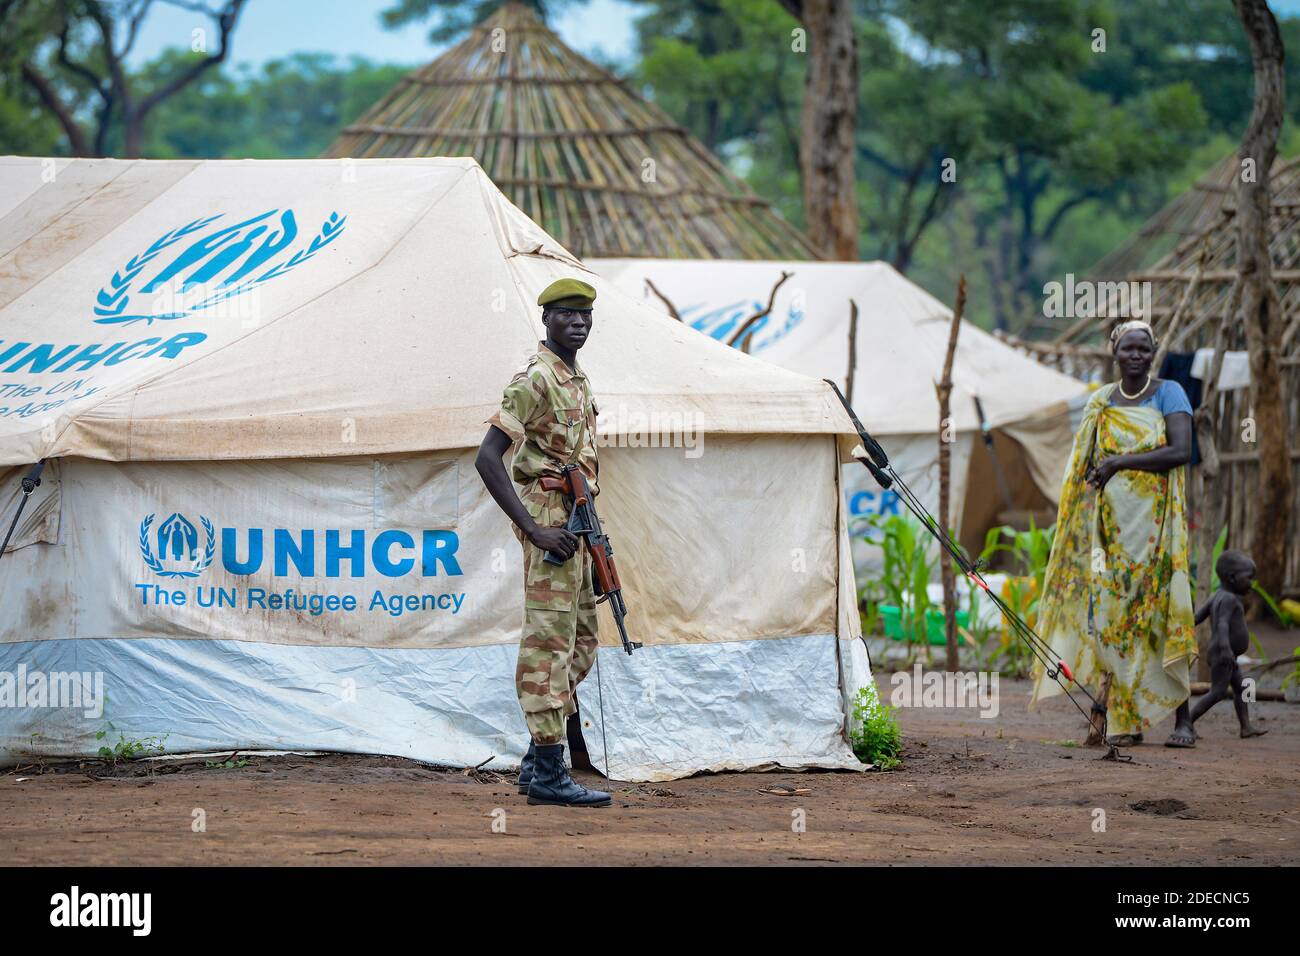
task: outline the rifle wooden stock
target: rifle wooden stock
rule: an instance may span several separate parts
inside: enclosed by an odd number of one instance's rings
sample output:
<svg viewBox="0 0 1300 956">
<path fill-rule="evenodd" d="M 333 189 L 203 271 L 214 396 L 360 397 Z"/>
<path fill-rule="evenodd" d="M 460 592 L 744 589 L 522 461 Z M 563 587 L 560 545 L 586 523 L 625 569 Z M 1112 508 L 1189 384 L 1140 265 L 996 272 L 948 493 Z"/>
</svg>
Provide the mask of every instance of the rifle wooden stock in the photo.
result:
<svg viewBox="0 0 1300 956">
<path fill-rule="evenodd" d="M 589 548 L 593 561 L 593 575 L 598 595 L 610 594 L 620 590 L 621 585 L 612 555 L 608 554 L 603 547 Z"/>
<path fill-rule="evenodd" d="M 551 476 L 544 476 L 540 478 L 539 483 L 541 488 L 545 491 L 550 492 L 554 492 L 558 491 L 567 494 L 573 494 L 567 476 L 559 478 Z"/>
<path fill-rule="evenodd" d="M 539 485 L 545 492 L 560 492 L 571 498 L 574 506 L 586 505 L 590 503 L 591 497 L 589 486 L 584 475 L 578 469 L 566 470 L 563 477 L 544 476 L 539 479 Z"/>
</svg>

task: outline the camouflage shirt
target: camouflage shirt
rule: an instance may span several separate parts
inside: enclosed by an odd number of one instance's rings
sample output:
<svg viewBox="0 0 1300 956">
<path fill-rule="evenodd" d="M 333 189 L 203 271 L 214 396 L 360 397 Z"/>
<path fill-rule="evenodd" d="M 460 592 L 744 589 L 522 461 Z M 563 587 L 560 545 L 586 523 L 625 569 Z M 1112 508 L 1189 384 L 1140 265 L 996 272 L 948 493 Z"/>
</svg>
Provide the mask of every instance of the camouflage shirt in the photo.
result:
<svg viewBox="0 0 1300 956">
<path fill-rule="evenodd" d="M 523 371 L 515 375 L 505 390 L 501 407 L 487 422 L 509 436 L 515 445 L 510 474 L 514 481 L 526 487 L 544 475 L 560 476 L 562 465 L 576 462 L 586 475 L 593 492 L 597 493 L 598 462 L 595 439 L 597 407 L 587 378 L 580 368 L 571 370 L 558 355 L 539 342 L 539 351 L 531 358 Z M 524 501 L 536 519 L 537 515 L 526 495 Z"/>
</svg>

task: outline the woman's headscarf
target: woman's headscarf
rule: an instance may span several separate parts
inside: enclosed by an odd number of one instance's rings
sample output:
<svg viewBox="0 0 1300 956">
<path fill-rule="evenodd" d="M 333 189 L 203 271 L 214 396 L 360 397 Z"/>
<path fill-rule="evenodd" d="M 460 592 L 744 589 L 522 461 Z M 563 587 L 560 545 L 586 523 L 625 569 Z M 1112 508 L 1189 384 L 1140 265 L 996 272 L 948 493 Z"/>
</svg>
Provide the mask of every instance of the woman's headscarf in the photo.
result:
<svg viewBox="0 0 1300 956">
<path fill-rule="evenodd" d="M 1110 342 L 1113 353 L 1123 336 L 1130 331 L 1142 331 L 1150 338 L 1153 348 L 1158 347 L 1158 341 L 1150 324 L 1142 319 L 1132 319 L 1116 325 L 1110 334 Z"/>
</svg>

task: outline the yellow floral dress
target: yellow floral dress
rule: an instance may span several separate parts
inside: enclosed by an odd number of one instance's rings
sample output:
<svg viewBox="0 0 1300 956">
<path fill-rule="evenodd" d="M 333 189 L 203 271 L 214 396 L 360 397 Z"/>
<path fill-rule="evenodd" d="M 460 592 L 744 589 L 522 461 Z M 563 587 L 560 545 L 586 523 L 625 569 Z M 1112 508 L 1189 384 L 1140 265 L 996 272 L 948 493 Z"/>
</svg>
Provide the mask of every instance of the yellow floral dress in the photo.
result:
<svg viewBox="0 0 1300 956">
<path fill-rule="evenodd" d="M 1167 444 L 1164 416 L 1151 406 L 1111 406 L 1115 383 L 1098 389 L 1085 409 L 1063 485 L 1054 539 L 1039 610 L 1039 634 L 1071 668 L 1076 679 L 1096 691 L 1105 672 L 1113 675 L 1108 708 L 1109 734 L 1138 733 L 1163 719 L 1188 698 L 1190 665 L 1197 653 L 1189 569 L 1184 467 L 1161 473 L 1125 470 L 1115 473 L 1100 494 L 1084 480 L 1087 469 L 1108 456 L 1148 452 Z M 1057 682 L 1047 679 L 1039 665 L 1030 706 L 1062 692 Z"/>
</svg>

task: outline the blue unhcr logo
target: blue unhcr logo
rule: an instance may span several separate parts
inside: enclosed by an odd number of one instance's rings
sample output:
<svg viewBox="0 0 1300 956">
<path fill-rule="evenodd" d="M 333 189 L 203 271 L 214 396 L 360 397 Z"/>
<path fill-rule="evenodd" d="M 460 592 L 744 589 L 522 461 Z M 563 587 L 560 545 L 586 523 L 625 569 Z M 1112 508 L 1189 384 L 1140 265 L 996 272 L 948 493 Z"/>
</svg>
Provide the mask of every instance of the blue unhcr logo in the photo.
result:
<svg viewBox="0 0 1300 956">
<path fill-rule="evenodd" d="M 180 513 L 173 513 L 159 525 L 156 534 L 157 554 L 153 550 L 149 533 L 156 516 L 152 512 L 140 524 L 139 543 L 143 559 L 150 569 L 163 578 L 196 578 L 212 564 L 215 555 L 216 537 L 213 523 L 204 516 L 199 516 L 206 535 L 206 543 L 201 555 L 198 548 L 199 540 L 198 532 L 193 523 Z"/>
<path fill-rule="evenodd" d="M 708 303 L 693 304 L 679 311 L 682 320 L 696 329 L 719 341 L 739 347 L 744 340 L 748 340 L 748 350 L 752 355 L 760 352 L 784 338 L 803 322 L 806 316 L 805 310 L 793 302 L 786 308 L 784 321 L 780 320 L 780 310 L 768 311 L 758 300 L 738 300 L 727 304 L 714 306 Z M 744 331 L 741 339 L 733 343 L 731 339 L 750 318 L 758 316 Z"/>
<path fill-rule="evenodd" d="M 388 586 L 391 579 L 415 576 L 426 579 L 455 578 L 464 574 L 457 554 L 461 539 L 450 529 L 389 529 L 367 533 L 366 529 L 221 527 L 219 555 L 214 524 L 205 516 L 198 517 L 202 530 L 181 513 L 173 513 L 155 526 L 156 515 L 151 513 L 139 525 L 139 548 L 145 564 L 160 578 L 197 578 L 212 565 L 218 579 L 224 574 L 246 579 L 257 574 L 264 581 L 182 587 L 150 581 L 134 581 L 141 608 L 203 608 L 324 615 L 380 612 L 395 618 L 414 611 L 458 616 L 469 596 L 466 591 L 406 591 L 370 587 L 370 597 L 333 586 L 349 580 L 361 583 L 375 575 Z M 301 578 L 288 588 L 264 579 Z"/>
<path fill-rule="evenodd" d="M 96 324 L 127 324 L 180 319 L 246 293 L 302 265 L 335 240 L 343 231 L 347 218 L 333 211 L 307 245 L 291 250 L 299 232 L 293 209 L 272 209 L 232 225 L 209 229 L 223 214 L 198 219 L 162 235 L 146 249 L 131 257 L 98 292 L 94 309 Z M 132 296 L 151 296 L 163 291 L 174 291 L 173 310 L 132 308 Z M 178 252 L 174 249 L 186 239 L 190 243 Z"/>
</svg>

